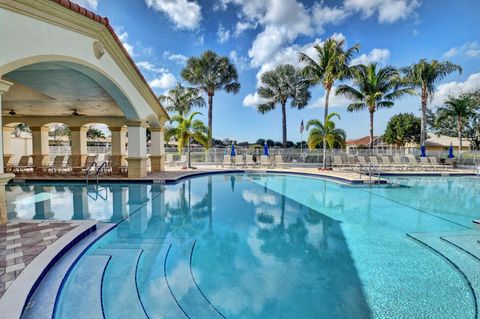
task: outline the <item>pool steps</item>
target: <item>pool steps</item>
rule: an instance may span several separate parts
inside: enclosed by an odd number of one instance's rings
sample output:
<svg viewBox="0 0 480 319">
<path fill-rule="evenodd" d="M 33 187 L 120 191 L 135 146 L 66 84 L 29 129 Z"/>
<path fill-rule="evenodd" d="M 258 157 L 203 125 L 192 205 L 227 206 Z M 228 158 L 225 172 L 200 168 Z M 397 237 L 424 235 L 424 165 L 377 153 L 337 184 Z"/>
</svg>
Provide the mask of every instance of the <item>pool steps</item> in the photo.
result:
<svg viewBox="0 0 480 319">
<path fill-rule="evenodd" d="M 475 316 L 474 319 L 480 319 L 480 312 L 480 246 L 479 242 L 480 238 L 480 233 L 473 231 L 453 232 L 427 233 L 410 233 L 406 235 L 421 244 L 422 244 L 441 256 L 457 270 L 465 280 L 471 292 Z"/>
<path fill-rule="evenodd" d="M 62 318 L 77 319 L 89 318 L 90 319 L 104 319 L 101 293 L 104 273 L 112 257 L 104 255 L 88 255 L 83 257 L 82 261 L 78 264 L 75 273 L 70 279 L 77 289 L 68 290 L 64 296 L 62 306 L 59 310 Z"/>
</svg>

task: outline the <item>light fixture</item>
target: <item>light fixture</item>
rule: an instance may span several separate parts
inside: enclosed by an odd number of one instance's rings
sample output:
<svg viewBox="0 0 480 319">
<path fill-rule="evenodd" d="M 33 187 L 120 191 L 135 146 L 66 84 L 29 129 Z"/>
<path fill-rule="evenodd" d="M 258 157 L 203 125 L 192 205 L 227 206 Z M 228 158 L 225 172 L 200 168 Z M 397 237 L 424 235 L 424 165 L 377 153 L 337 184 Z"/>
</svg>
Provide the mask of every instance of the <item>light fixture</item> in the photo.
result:
<svg viewBox="0 0 480 319">
<path fill-rule="evenodd" d="M 80 114 L 76 111 L 78 110 L 74 110 L 72 114 L 74 116 L 80 116 Z"/>
<path fill-rule="evenodd" d="M 10 110 L 8 114 L 11 116 L 17 115 L 16 114 L 16 112 L 14 110 Z"/>
</svg>

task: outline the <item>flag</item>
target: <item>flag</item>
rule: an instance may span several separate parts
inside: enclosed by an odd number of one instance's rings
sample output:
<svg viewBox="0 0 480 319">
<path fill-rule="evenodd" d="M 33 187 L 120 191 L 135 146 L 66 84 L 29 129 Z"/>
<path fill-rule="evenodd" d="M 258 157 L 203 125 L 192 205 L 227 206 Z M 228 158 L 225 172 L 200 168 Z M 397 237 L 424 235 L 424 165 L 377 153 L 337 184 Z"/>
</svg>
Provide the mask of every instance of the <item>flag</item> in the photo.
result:
<svg viewBox="0 0 480 319">
<path fill-rule="evenodd" d="M 303 118 L 300 125 L 300 133 L 302 134 L 304 130 L 304 123 Z"/>
</svg>

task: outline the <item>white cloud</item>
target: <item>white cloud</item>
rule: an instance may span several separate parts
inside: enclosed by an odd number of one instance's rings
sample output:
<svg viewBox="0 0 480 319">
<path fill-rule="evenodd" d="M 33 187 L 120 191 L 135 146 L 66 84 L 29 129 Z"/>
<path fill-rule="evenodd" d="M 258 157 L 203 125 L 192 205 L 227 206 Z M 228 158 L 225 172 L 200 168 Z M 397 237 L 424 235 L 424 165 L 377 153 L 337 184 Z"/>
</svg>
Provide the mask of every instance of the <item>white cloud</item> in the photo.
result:
<svg viewBox="0 0 480 319">
<path fill-rule="evenodd" d="M 241 71 L 249 69 L 248 59 L 245 57 L 238 54 L 237 51 L 234 50 L 229 53 L 229 57 L 235 65 L 237 68 L 237 69 Z"/>
<path fill-rule="evenodd" d="M 218 41 L 219 43 L 223 43 L 228 41 L 230 37 L 230 30 L 224 28 L 222 24 L 220 24 L 217 33 Z"/>
<path fill-rule="evenodd" d="M 189 58 L 181 54 L 175 54 L 168 51 L 166 51 L 163 53 L 163 57 L 167 59 L 175 62 L 182 65 L 185 64 L 188 59 Z"/>
<path fill-rule="evenodd" d="M 167 73 L 168 71 L 168 70 L 164 68 L 160 68 L 151 63 L 147 61 L 141 61 L 136 63 L 136 65 L 141 69 L 147 71 L 158 73 Z"/>
<path fill-rule="evenodd" d="M 463 93 L 467 93 L 476 90 L 480 89 L 480 72 L 478 73 L 474 73 L 469 76 L 465 81 L 461 82 L 453 81 L 441 84 L 437 88 L 435 92 L 433 102 L 432 100 L 432 105 L 439 106 L 443 104 L 446 99 L 450 96 L 454 96 L 454 97 L 458 96 Z"/>
<path fill-rule="evenodd" d="M 75 3 L 85 8 L 92 10 L 96 10 L 98 5 L 98 0 L 75 0 Z"/>
<path fill-rule="evenodd" d="M 259 96 L 257 92 L 251 94 L 246 95 L 243 101 L 243 105 L 246 106 L 256 108 L 258 105 L 266 102 L 266 100 Z"/>
<path fill-rule="evenodd" d="M 337 24 L 343 21 L 349 14 L 343 7 L 330 7 L 326 6 L 322 3 L 315 3 L 312 9 L 312 14 L 313 22 L 315 26 L 318 33 L 325 33 L 324 25 L 329 24 Z"/>
<path fill-rule="evenodd" d="M 404 20 L 410 16 L 421 4 L 421 0 L 345 0 L 344 5 L 345 9 L 362 14 L 363 18 L 367 18 L 377 13 L 378 15 L 378 21 L 381 23 L 392 23 L 398 20 Z"/>
<path fill-rule="evenodd" d="M 367 53 L 366 55 L 365 53 L 356 58 L 351 61 L 351 65 L 361 64 L 365 64 L 366 65 L 370 63 L 379 63 L 383 64 L 387 62 L 387 61 L 390 57 L 390 51 L 387 49 L 380 49 L 376 48 Z"/>
<path fill-rule="evenodd" d="M 333 87 L 329 97 L 329 107 L 341 107 L 346 108 L 350 103 L 351 105 L 352 101 L 346 97 L 342 95 L 336 95 L 336 87 Z M 307 107 L 309 108 L 323 108 L 325 104 L 325 93 L 323 96 L 318 99 L 312 104 Z"/>
<path fill-rule="evenodd" d="M 168 72 L 169 73 L 163 73 L 158 77 L 149 82 L 149 84 L 152 88 L 161 89 L 168 89 L 172 88 L 175 84 L 176 83 L 176 79 L 174 75 L 173 74 Z"/>
<path fill-rule="evenodd" d="M 254 23 L 245 21 L 238 21 L 236 24 L 234 34 L 236 36 L 238 36 L 247 30 L 256 28 L 258 26 Z"/>
<path fill-rule="evenodd" d="M 165 13 L 174 23 L 177 28 L 182 29 L 194 29 L 198 27 L 202 18 L 201 7 L 196 1 L 182 0 L 145 0 L 146 5 L 153 10 Z"/>
<path fill-rule="evenodd" d="M 463 55 L 472 58 L 480 57 L 480 44 L 476 41 L 472 41 L 474 42 L 468 42 L 462 45 L 457 47 L 453 47 L 446 52 L 444 53 L 444 57 L 449 58 L 451 58 L 458 55 L 458 56 Z"/>
<path fill-rule="evenodd" d="M 117 32 L 118 36 L 124 47 L 130 56 L 133 57 L 136 55 L 134 51 L 134 46 L 129 43 L 128 40 L 128 34 L 125 30 L 124 32 Z M 121 27 L 120 30 L 122 29 Z"/>
</svg>

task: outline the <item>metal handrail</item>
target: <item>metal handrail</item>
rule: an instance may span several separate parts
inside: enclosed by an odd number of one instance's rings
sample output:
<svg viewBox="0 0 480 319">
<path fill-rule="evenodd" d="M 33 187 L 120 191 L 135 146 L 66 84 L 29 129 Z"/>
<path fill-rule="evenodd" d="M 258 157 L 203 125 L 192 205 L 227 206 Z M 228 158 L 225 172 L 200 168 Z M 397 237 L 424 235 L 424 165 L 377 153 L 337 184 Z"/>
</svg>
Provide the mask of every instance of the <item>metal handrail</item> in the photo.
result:
<svg viewBox="0 0 480 319">
<path fill-rule="evenodd" d="M 97 170 L 96 173 L 96 181 L 98 186 L 99 180 L 99 176 L 102 171 L 103 173 L 106 168 L 108 164 L 108 162 L 104 161 Z"/>
<path fill-rule="evenodd" d="M 95 166 L 96 169 L 97 167 L 97 162 L 95 161 L 93 161 L 88 168 L 87 168 L 85 173 L 86 177 L 86 183 L 88 184 L 90 172 L 93 166 Z"/>
</svg>

